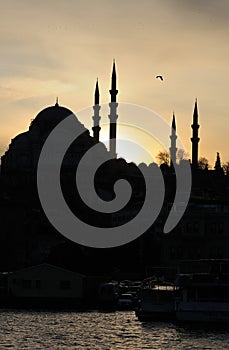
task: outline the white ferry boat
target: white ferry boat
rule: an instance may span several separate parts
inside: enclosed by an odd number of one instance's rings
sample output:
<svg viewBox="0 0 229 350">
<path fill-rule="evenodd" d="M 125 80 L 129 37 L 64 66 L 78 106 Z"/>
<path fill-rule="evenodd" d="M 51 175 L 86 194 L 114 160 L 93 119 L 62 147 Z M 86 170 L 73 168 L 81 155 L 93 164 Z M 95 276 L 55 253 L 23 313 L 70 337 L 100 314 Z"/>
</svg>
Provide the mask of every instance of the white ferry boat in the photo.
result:
<svg viewBox="0 0 229 350">
<path fill-rule="evenodd" d="M 165 283 L 150 284 L 141 288 L 139 296 L 139 300 L 138 307 L 136 311 L 136 315 L 140 321 L 170 321 L 175 319 L 175 302 L 177 287 L 173 284 Z"/>
<path fill-rule="evenodd" d="M 229 260 L 209 260 L 207 261 L 199 261 L 199 271 L 192 273 L 179 273 L 177 281 L 180 287 L 180 297 L 177 299 L 175 308 L 176 310 L 176 321 L 195 322 L 210 322 L 214 323 L 225 322 L 229 323 Z M 204 262 L 208 267 L 208 271 L 200 272 L 200 267 Z M 191 262 L 193 270 L 195 270 L 194 266 L 198 262 Z"/>
</svg>

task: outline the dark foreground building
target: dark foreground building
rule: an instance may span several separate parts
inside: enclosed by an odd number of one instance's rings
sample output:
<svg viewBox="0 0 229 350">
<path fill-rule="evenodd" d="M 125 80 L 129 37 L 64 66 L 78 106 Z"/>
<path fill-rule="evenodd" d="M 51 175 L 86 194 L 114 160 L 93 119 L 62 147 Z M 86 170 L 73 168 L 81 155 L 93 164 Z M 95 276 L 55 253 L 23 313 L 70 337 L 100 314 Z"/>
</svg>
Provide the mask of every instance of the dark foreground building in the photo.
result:
<svg viewBox="0 0 229 350">
<path fill-rule="evenodd" d="M 1 230 L 0 237 L 0 271 L 11 271 L 44 263 L 51 264 L 84 274 L 108 274 L 114 278 L 130 277 L 141 278 L 150 271 L 151 266 L 160 265 L 175 266 L 178 261 L 183 259 L 210 258 L 229 258 L 229 176 L 224 174 L 218 153 L 214 170 L 200 169 L 198 161 L 199 126 L 197 100 L 195 103 L 192 128 L 192 191 L 190 201 L 184 216 L 173 231 L 165 235 L 163 231 L 164 224 L 172 206 L 176 189 L 176 178 L 173 165 L 176 160 L 176 123 L 174 115 L 172 122 L 170 155 L 171 163 L 161 165 L 166 187 L 164 205 L 156 222 L 138 239 L 121 247 L 109 249 L 101 249 L 89 248 L 69 241 L 54 229 L 46 217 L 41 207 L 37 191 L 37 166 L 41 150 L 45 141 L 55 127 L 72 113 L 69 109 L 60 106 L 57 100 L 56 105 L 43 109 L 31 123 L 28 131 L 15 137 L 1 160 L 0 191 Z M 139 169 L 134 163 L 128 163 L 123 159 L 117 159 L 116 151 L 117 95 L 115 62 L 112 73 L 110 113 L 110 147 L 109 152 L 99 140 L 100 128 L 98 81 L 96 84 L 93 123 L 93 137 L 86 131 L 72 143 L 64 158 L 61 170 L 61 183 L 66 201 L 73 212 L 83 220 L 99 227 L 119 226 L 137 215 L 142 206 L 145 196 L 145 182 Z M 133 191 L 130 203 L 122 210 L 114 214 L 103 214 L 99 215 L 85 205 L 75 187 L 75 175 L 79 161 L 88 150 L 96 144 L 104 151 L 112 154 L 113 160 L 107 162 L 96 172 L 95 185 L 97 193 L 106 201 L 114 198 L 113 184 L 120 178 L 124 178 L 131 184 Z M 152 171 L 157 164 L 148 166 Z M 76 123 L 80 123 L 76 116 Z"/>
</svg>

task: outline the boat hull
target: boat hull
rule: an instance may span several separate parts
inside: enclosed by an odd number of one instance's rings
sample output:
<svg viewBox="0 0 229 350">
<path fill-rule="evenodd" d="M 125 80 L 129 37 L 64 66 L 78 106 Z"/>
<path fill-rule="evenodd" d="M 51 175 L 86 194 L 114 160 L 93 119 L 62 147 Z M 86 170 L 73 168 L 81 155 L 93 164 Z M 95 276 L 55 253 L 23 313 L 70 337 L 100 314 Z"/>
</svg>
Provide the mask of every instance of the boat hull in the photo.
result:
<svg viewBox="0 0 229 350">
<path fill-rule="evenodd" d="M 175 293 L 173 289 L 168 290 L 166 289 L 143 289 L 141 292 L 141 299 L 138 310 L 136 312 L 137 317 L 141 321 L 168 321 L 175 320 L 175 308 L 174 299 Z"/>
<path fill-rule="evenodd" d="M 177 321 L 186 322 L 197 322 L 224 323 L 229 323 L 229 303 L 209 302 L 203 303 L 205 302 L 180 302 L 177 307 L 176 316 Z"/>
</svg>

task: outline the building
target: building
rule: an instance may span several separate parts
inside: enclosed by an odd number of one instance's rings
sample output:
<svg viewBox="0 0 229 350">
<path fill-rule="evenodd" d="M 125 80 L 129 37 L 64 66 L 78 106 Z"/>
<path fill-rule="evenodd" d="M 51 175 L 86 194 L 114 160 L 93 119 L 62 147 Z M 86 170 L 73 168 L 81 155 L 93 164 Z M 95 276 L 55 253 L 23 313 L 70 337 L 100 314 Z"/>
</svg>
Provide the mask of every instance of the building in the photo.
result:
<svg viewBox="0 0 229 350">
<path fill-rule="evenodd" d="M 158 219 L 144 237 L 121 248 L 117 248 L 105 253 L 99 250 L 93 251 L 81 246 L 74 247 L 69 268 L 77 269 L 87 265 L 89 269 L 98 269 L 123 270 L 128 265 L 128 269 L 144 269 L 146 264 L 153 264 L 155 259 L 170 263 L 183 258 L 219 256 L 226 258 L 229 250 L 228 226 L 229 176 L 224 175 L 218 153 L 214 170 L 208 170 L 207 166 L 200 170 L 198 159 L 199 149 L 199 120 L 197 99 L 194 106 L 192 126 L 192 158 L 190 162 L 192 166 L 192 191 L 189 206 L 181 221 L 173 231 L 167 235 L 163 235 L 163 224 L 171 209 L 176 189 L 176 179 L 174 169 L 174 165 L 178 163 L 177 154 L 176 136 L 177 127 L 174 113 L 172 121 L 171 132 L 170 163 L 161 166 L 166 186 L 164 206 Z M 68 241 L 53 228 L 44 214 L 39 201 L 36 178 L 38 161 L 42 147 L 50 133 L 58 124 L 70 115 L 74 115 L 72 111 L 59 105 L 58 98 L 55 105 L 43 109 L 32 121 L 27 131 L 15 137 L 11 142 L 8 149 L 1 159 L 0 192 L 0 209 L 2 214 L 0 242 L 0 267 L 3 271 L 20 269 L 24 267 L 40 264 L 50 259 L 54 251 L 61 252 L 60 247 Z M 139 211 L 144 200 L 144 180 L 138 167 L 132 163 L 128 163 L 123 159 L 117 159 L 116 149 L 117 115 L 118 104 L 117 99 L 117 80 L 115 61 L 112 68 L 109 111 L 110 128 L 109 133 L 110 140 L 109 151 L 100 141 L 100 97 L 98 80 L 96 84 L 94 97 L 92 137 L 87 129 L 69 148 L 64 158 L 61 173 L 61 184 L 67 202 L 72 211 L 80 218 L 86 218 L 88 223 L 100 227 L 119 226 L 135 216 Z M 98 169 L 95 185 L 98 193 L 104 201 L 114 199 L 114 183 L 120 178 L 127 179 L 133 189 L 131 201 L 123 210 L 110 215 L 94 212 L 84 204 L 78 192 L 74 190 L 75 186 L 75 174 L 78 163 L 87 150 L 98 144 L 102 151 L 109 152 L 113 158 L 110 162 L 105 164 Z M 66 267 L 64 259 L 69 259 L 69 245 L 61 262 L 60 254 L 56 254 L 55 258 Z M 39 292 L 32 281 L 30 289 Z M 154 168 L 155 164 L 151 164 L 148 168 L 150 173 Z M 161 254 L 159 258 L 159 240 L 161 245 Z M 75 256 L 84 263 L 75 262 Z M 80 126 L 80 122 L 75 115 L 76 123 Z M 10 285 L 16 292 L 16 286 Z"/>
<path fill-rule="evenodd" d="M 59 299 L 69 299 L 82 301 L 84 297 L 85 280 L 85 276 L 79 273 L 73 272 L 59 267 L 44 263 L 40 265 L 30 267 L 15 271 L 9 274 L 8 285 L 9 296 L 17 298 L 22 298 Z"/>
</svg>

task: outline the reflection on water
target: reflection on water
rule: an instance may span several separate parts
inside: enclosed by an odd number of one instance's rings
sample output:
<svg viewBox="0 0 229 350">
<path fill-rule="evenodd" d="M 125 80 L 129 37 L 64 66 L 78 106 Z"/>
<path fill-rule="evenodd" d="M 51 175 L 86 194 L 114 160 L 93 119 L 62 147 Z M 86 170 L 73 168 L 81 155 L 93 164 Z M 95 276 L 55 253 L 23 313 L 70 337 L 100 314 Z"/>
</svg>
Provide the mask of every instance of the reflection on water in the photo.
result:
<svg viewBox="0 0 229 350">
<path fill-rule="evenodd" d="M 116 349 L 126 350 L 159 349 L 189 350 L 193 349 L 213 349 L 215 350 L 228 349 L 229 339 L 229 326 L 224 328 L 220 327 L 192 326 L 185 326 L 169 323 L 141 323 L 135 316 L 134 312 L 115 312 L 109 313 L 95 312 L 86 312 L 82 313 L 70 312 L 58 312 L 16 311 L 0 310 L 0 349 L 89 349 L 107 350 Z"/>
</svg>

